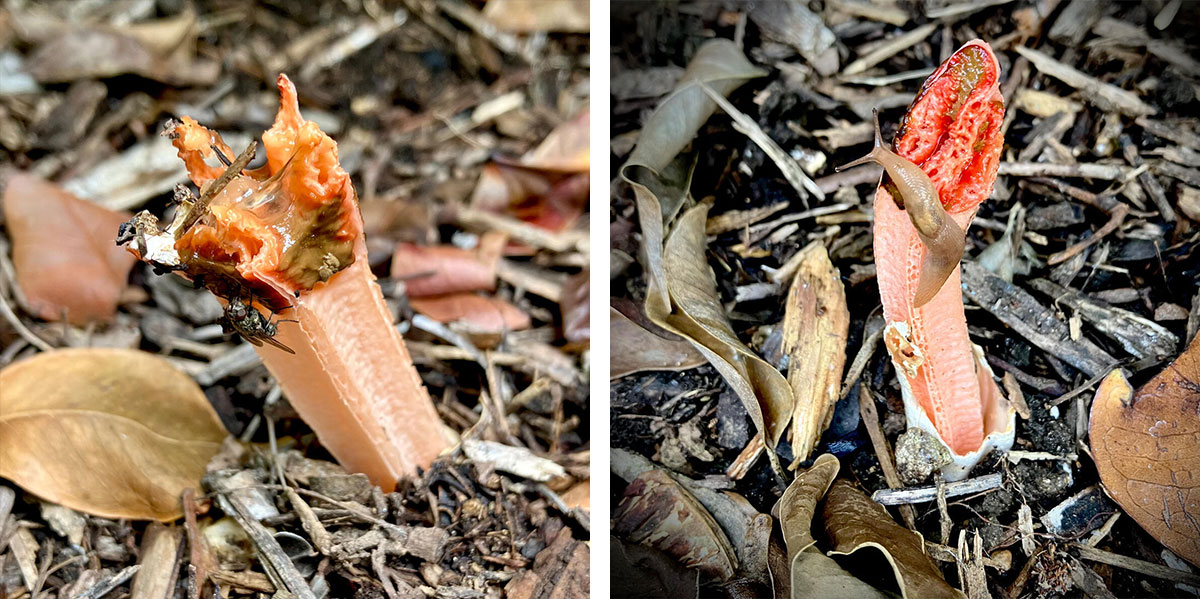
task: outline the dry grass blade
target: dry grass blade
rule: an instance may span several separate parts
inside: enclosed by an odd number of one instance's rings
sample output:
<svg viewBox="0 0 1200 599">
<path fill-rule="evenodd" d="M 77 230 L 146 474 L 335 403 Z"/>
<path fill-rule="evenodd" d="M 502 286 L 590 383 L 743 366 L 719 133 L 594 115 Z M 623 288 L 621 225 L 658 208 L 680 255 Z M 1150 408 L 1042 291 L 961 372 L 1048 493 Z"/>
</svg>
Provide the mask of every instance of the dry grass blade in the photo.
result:
<svg viewBox="0 0 1200 599">
<path fill-rule="evenodd" d="M 824 192 L 816 184 L 785 151 L 758 126 L 755 121 L 740 111 L 721 95 L 701 81 L 699 87 L 733 119 L 735 129 L 746 135 L 767 154 L 781 171 L 786 179 L 799 194 L 807 209 L 807 195 L 811 194 L 820 200 L 824 200 Z"/>
<path fill-rule="evenodd" d="M 801 250 L 799 266 L 788 295 L 784 316 L 783 349 L 789 357 L 787 379 L 792 390 L 794 409 L 792 415 L 791 441 L 795 459 L 792 467 L 806 460 L 830 422 L 839 394 L 843 369 L 846 357 L 846 346 L 850 320 L 844 288 L 837 269 L 831 262 L 825 247 L 819 242 L 813 242 Z"/>
</svg>

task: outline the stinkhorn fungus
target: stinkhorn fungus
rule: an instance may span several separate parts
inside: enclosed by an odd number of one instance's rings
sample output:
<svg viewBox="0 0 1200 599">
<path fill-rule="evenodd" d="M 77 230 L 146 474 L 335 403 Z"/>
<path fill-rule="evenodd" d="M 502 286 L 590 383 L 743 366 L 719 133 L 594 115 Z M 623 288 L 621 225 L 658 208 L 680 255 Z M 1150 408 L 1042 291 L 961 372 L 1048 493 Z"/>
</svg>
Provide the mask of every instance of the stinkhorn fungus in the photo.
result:
<svg viewBox="0 0 1200 599">
<path fill-rule="evenodd" d="M 197 198 L 181 185 L 176 191 L 177 209 L 173 222 L 163 231 L 152 214 L 142 211 L 119 231 L 118 241 L 160 271 L 177 271 L 227 301 L 225 320 L 252 343 L 290 402 L 333 455 L 348 469 L 367 474 L 371 480 L 389 490 L 399 478 L 427 466 L 448 444 L 440 420 L 412 362 L 368 264 L 361 216 L 349 175 L 339 164 L 335 142 L 300 114 L 295 87 L 284 74 L 276 80 L 282 102 L 273 127 L 262 135 L 267 164 L 255 169 L 246 169 L 257 147 L 253 144 L 236 157 L 220 136 L 186 117 L 166 129 L 200 194 Z"/>
<path fill-rule="evenodd" d="M 882 147 L 881 139 L 866 159 L 881 162 L 886 169 L 874 199 L 874 247 L 877 275 L 886 325 L 884 339 L 900 380 L 909 426 L 921 428 L 938 437 L 951 451 L 953 462 L 942 469 L 948 479 L 960 479 L 990 450 L 1011 448 L 1015 429 L 1014 413 L 998 387 L 980 349 L 969 340 L 962 300 L 959 263 L 964 235 L 980 204 L 989 197 L 996 177 L 1002 145 L 1003 98 L 998 89 L 999 66 L 989 45 L 976 39 L 962 46 L 928 78 L 900 124 L 892 152 Z"/>
</svg>

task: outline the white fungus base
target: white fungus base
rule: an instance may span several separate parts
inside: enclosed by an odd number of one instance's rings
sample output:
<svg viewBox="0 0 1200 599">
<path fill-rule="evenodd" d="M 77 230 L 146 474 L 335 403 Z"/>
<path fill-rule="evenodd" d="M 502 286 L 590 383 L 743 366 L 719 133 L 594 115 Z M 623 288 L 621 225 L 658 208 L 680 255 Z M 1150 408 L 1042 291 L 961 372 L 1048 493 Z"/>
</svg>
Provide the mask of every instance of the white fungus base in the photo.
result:
<svg viewBox="0 0 1200 599">
<path fill-rule="evenodd" d="M 985 437 L 981 446 L 975 451 L 965 454 L 958 454 L 951 450 L 913 395 L 909 383 L 900 366 L 893 361 L 898 373 L 908 426 L 926 431 L 946 447 L 952 461 L 941 469 L 944 479 L 948 481 L 955 481 L 965 479 L 972 468 L 994 449 L 1006 453 L 1012 446 L 1015 436 L 1015 410 L 996 388 L 994 395 L 982 389 L 985 417 Z M 978 345 L 972 344 L 977 363 L 979 378 L 993 381 L 993 372 L 987 363 L 982 350 Z"/>
</svg>

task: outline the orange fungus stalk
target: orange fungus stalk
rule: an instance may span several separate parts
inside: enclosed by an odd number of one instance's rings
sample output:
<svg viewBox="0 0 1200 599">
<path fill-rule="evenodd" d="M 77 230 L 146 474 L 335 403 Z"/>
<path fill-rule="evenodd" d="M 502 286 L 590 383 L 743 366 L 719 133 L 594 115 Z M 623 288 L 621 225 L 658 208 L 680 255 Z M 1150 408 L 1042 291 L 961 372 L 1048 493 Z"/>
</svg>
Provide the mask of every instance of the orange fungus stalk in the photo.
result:
<svg viewBox="0 0 1200 599">
<path fill-rule="evenodd" d="M 884 339 L 901 381 L 909 424 L 925 429 L 943 439 L 956 461 L 943 470 L 948 478 L 960 478 L 991 448 L 1012 446 L 1013 416 L 980 352 L 969 340 L 961 294 L 960 267 L 955 267 L 938 291 L 923 302 L 915 301 L 928 250 L 906 212 L 898 204 L 898 186 L 885 175 L 876 193 L 874 204 L 874 250 L 883 311 L 887 323 Z M 999 67 L 989 45 L 976 39 L 959 49 L 929 77 L 903 119 L 894 144 L 895 154 L 919 166 L 935 187 L 945 214 L 965 232 L 980 205 L 990 195 L 997 172 L 1002 145 L 1003 98 L 998 89 Z"/>
<path fill-rule="evenodd" d="M 179 204 L 174 221 L 163 231 L 150 213 L 139 214 L 123 229 L 117 241 L 133 241 L 131 249 L 159 269 L 178 271 L 230 303 L 225 315 L 261 314 L 264 318 L 234 327 L 257 346 L 257 351 L 291 403 L 334 456 L 350 470 L 367 474 L 373 482 L 390 489 L 399 478 L 427 466 L 447 444 L 441 421 L 413 365 L 368 265 L 362 222 L 350 176 L 339 164 L 335 142 L 300 114 L 295 87 L 284 74 L 277 80 L 282 102 L 273 127 L 261 136 L 267 163 L 256 169 L 245 169 L 255 147 L 238 155 L 215 133 L 186 117 L 166 130 L 201 194 L 198 198 L 181 188 L 175 193 Z"/>
</svg>

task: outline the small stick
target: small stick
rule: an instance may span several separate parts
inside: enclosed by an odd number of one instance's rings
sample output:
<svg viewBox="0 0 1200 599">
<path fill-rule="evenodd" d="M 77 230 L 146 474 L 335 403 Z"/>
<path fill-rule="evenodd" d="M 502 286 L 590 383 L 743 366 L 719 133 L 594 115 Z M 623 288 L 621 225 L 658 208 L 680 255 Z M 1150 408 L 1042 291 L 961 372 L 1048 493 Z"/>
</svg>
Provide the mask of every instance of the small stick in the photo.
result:
<svg viewBox="0 0 1200 599">
<path fill-rule="evenodd" d="M 934 486 L 892 490 L 879 490 L 872 494 L 872 499 L 878 503 L 886 506 L 919 503 L 925 503 L 936 499 L 938 495 L 938 487 Z M 949 498 L 991 490 L 1000 487 L 1003 481 L 1002 473 L 992 473 L 984 476 L 945 484 L 945 497 Z"/>
<path fill-rule="evenodd" d="M 1080 558 L 1102 563 L 1154 577 L 1194 586 L 1200 586 L 1200 575 L 1194 574 L 1173 569 L 1169 567 L 1117 554 L 1078 543 L 1071 543 L 1070 548 L 1077 550 Z"/>
<path fill-rule="evenodd" d="M 1064 177 L 1085 178 L 1105 180 L 1120 180 L 1133 170 L 1129 167 L 1092 163 L 1065 164 L 1034 162 L 1001 162 L 999 166 L 998 175 L 1003 175 L 1021 177 Z"/>
<path fill-rule="evenodd" d="M 253 518 L 244 502 L 235 494 L 223 494 L 224 498 L 232 508 L 230 513 L 246 532 L 257 552 L 269 576 L 278 588 L 282 587 L 300 599 L 316 599 L 316 596 L 277 541 L 263 525 Z"/>
<path fill-rule="evenodd" d="M 935 31 L 938 27 L 938 23 L 929 23 L 890 39 L 867 54 L 859 58 L 843 69 L 842 76 L 857 75 L 923 40 Z"/>
<path fill-rule="evenodd" d="M 85 592 L 73 596 L 73 599 L 99 599 L 103 597 L 119 586 L 123 584 L 137 572 L 141 566 L 135 564 L 124 569 L 112 577 L 93 586 Z"/>
<path fill-rule="evenodd" d="M 859 390 L 859 403 L 861 418 L 866 426 L 868 433 L 888 486 L 894 490 L 903 488 L 900 478 L 893 462 L 892 451 L 881 429 L 874 401 L 866 385 L 862 383 Z M 915 530 L 915 509 L 910 505 L 901 505 L 900 511 L 907 527 L 911 530 Z"/>
</svg>

